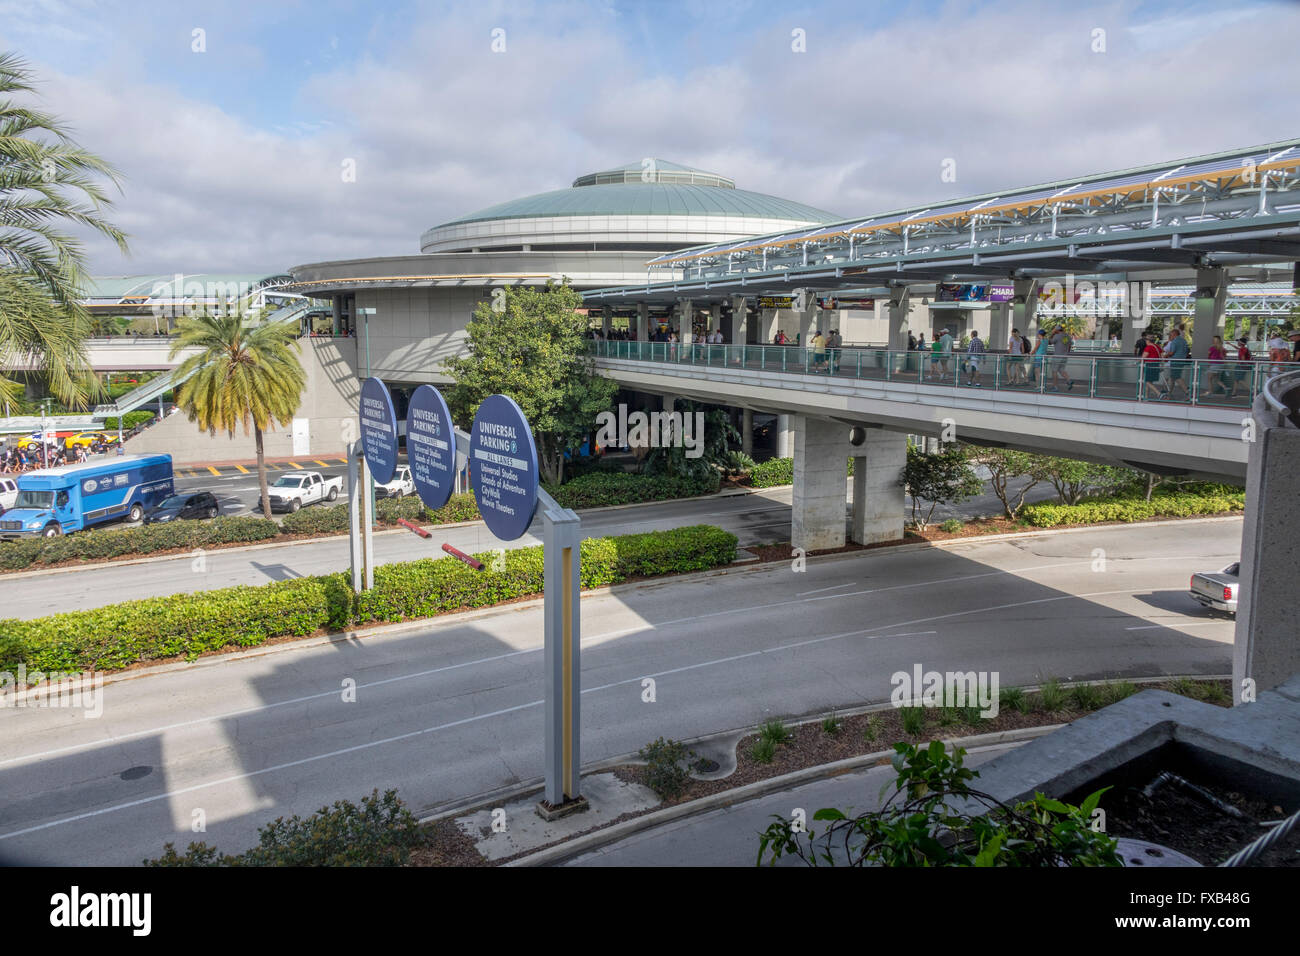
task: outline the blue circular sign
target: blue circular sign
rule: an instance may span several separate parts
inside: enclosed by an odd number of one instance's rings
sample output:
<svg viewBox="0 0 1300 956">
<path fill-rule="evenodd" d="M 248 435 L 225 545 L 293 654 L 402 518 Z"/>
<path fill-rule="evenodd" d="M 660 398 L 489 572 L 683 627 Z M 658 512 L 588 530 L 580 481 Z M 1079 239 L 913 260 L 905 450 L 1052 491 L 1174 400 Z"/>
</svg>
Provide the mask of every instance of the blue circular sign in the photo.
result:
<svg viewBox="0 0 1300 956">
<path fill-rule="evenodd" d="M 538 456 L 529 425 L 519 406 L 509 397 L 498 394 L 486 398 L 479 407 L 472 426 L 469 451 L 472 488 L 481 514 L 489 530 L 501 540 L 514 540 L 525 534 L 532 520 L 537 504 L 538 480 Z"/>
<path fill-rule="evenodd" d="M 455 433 L 447 403 L 437 389 L 429 385 L 420 385 L 412 395 L 408 406 L 406 445 L 411 473 L 417 495 L 427 507 L 435 510 L 443 507 L 449 499 L 454 485 L 456 454 Z"/>
<path fill-rule="evenodd" d="M 398 449 L 398 431 L 396 415 L 389 389 L 380 378 L 368 378 L 361 387 L 359 415 L 362 445 L 365 458 L 375 481 L 382 484 L 392 480 L 396 468 Z"/>
</svg>

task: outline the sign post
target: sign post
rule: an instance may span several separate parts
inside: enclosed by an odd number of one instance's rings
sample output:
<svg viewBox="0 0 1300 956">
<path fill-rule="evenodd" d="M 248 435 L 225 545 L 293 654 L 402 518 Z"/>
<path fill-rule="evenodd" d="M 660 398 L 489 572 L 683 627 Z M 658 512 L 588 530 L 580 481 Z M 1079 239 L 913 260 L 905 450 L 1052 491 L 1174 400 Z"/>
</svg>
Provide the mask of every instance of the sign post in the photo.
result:
<svg viewBox="0 0 1300 956">
<path fill-rule="evenodd" d="M 549 818 L 586 807 L 580 792 L 580 519 L 572 510 L 563 508 L 540 488 L 537 453 L 529 425 L 519 406 L 506 395 L 493 395 L 482 401 L 472 426 L 467 449 L 473 489 L 480 513 L 491 532 L 502 540 L 516 540 L 528 531 L 540 501 L 543 505 L 545 677 L 545 799 L 538 811 Z"/>
<path fill-rule="evenodd" d="M 373 550 L 374 499 L 373 481 L 383 483 L 391 480 L 396 469 L 398 445 L 398 427 L 390 391 L 381 379 L 368 377 L 362 385 L 359 412 L 361 439 L 351 447 L 348 458 L 350 538 L 352 562 L 352 584 L 355 593 L 372 588 L 374 571 Z"/>
</svg>

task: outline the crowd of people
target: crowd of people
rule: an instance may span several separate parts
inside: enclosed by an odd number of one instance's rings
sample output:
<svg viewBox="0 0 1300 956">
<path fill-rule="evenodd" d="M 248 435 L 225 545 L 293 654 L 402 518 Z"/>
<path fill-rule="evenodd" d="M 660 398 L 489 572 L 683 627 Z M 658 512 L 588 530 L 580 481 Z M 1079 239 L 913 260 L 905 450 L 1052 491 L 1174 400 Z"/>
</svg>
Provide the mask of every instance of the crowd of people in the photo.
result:
<svg viewBox="0 0 1300 956">
<path fill-rule="evenodd" d="M 107 446 L 103 439 L 98 439 L 89 446 L 78 444 L 69 449 L 61 441 L 49 444 L 31 443 L 22 446 L 4 447 L 0 452 L 0 473 L 20 473 L 87 461 L 91 454 L 103 454 L 106 450 Z"/>
</svg>

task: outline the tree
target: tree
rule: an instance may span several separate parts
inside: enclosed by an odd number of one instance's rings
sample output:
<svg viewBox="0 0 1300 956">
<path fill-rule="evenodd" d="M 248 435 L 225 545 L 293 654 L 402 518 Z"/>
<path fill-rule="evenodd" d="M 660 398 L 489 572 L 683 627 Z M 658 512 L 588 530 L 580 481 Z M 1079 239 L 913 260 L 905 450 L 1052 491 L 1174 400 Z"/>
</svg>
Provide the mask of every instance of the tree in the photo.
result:
<svg viewBox="0 0 1300 956">
<path fill-rule="evenodd" d="M 661 473 L 679 475 L 694 479 L 707 478 L 715 469 L 715 465 L 721 467 L 727 456 L 729 443 L 739 440 L 739 436 L 729 419 L 726 409 L 678 399 L 675 404 L 683 405 L 683 423 L 688 415 L 693 424 L 696 411 L 704 413 L 702 434 L 693 434 L 692 441 L 700 442 L 700 455 L 689 457 L 683 444 L 675 443 L 671 445 L 652 448 L 643 462 L 642 469 L 647 474 Z"/>
<path fill-rule="evenodd" d="M 176 404 L 201 428 L 214 435 L 219 428 L 233 437 L 236 426 L 241 425 L 246 435 L 251 425 L 255 436 L 258 476 L 263 515 L 271 518 L 262 433 L 276 424 L 288 427 L 297 411 L 307 378 L 297 355 L 296 325 L 253 320 L 237 315 L 187 317 L 178 323 L 178 335 L 168 355 L 171 359 L 187 349 L 199 349 L 198 353 L 182 361 L 174 374 L 177 381 L 194 372 L 176 391 Z"/>
<path fill-rule="evenodd" d="M 61 404 L 71 407 L 84 407 L 89 400 L 102 392 L 88 357 L 85 343 L 91 332 L 90 321 L 83 311 L 64 309 L 52 301 L 45 287 L 32 277 L 11 269 L 0 269 L 0 368 L 31 367 L 41 370 L 46 376 L 51 392 Z M 22 399 L 23 387 L 21 383 L 0 374 L 0 401 L 15 407 Z"/>
<path fill-rule="evenodd" d="M 576 452 L 594 425 L 596 414 L 608 409 L 617 390 L 616 383 L 597 374 L 586 350 L 585 332 L 588 320 L 574 311 L 581 306 L 581 297 L 566 281 L 559 286 L 549 282 L 544 289 L 508 287 L 493 290 L 492 302 L 480 303 L 466 329 L 468 356 L 448 359 L 443 367 L 456 383 L 447 397 L 454 416 L 468 427 L 481 402 L 492 394 L 505 394 L 517 402 L 535 434 L 543 480 L 556 485 L 563 481 L 565 453 Z"/>
<path fill-rule="evenodd" d="M 1037 469 L 1039 457 L 1030 453 L 1000 448 L 983 448 L 978 451 L 981 463 L 989 471 L 991 488 L 1003 506 L 1005 517 L 1014 520 L 1023 506 L 1027 492 L 1043 478 Z M 1010 486 L 1014 480 L 1026 477 L 1032 479 L 1020 487 L 1018 492 L 1012 491 Z"/>
<path fill-rule="evenodd" d="M 928 454 L 909 444 L 901 482 L 911 497 L 912 522 L 922 531 L 927 527 L 937 504 L 964 501 L 980 493 L 984 484 L 970 468 L 967 451 L 964 446 L 954 443 L 945 446 L 937 453 Z M 929 501 L 929 508 L 921 516 L 924 501 Z"/>
<path fill-rule="evenodd" d="M 1052 484 L 1062 504 L 1075 505 L 1087 496 L 1112 491 L 1131 483 L 1134 478 L 1134 472 L 1127 469 L 1069 458 L 1046 456 L 1035 456 L 1037 460 L 1033 472 L 1039 480 L 1046 480 Z"/>
<path fill-rule="evenodd" d="M 65 223 L 89 228 L 111 239 L 123 252 L 127 251 L 127 237 L 100 214 L 112 203 L 97 179 L 102 176 L 118 187 L 118 173 L 109 163 L 74 143 L 67 128 L 49 113 L 21 107 L 9 98 L 0 98 L 0 264 L 32 276 L 54 301 L 71 315 L 84 317 L 79 293 L 86 280 L 82 244 L 60 227 Z M 31 70 L 13 53 L 0 53 L 0 95 L 34 92 Z"/>
</svg>

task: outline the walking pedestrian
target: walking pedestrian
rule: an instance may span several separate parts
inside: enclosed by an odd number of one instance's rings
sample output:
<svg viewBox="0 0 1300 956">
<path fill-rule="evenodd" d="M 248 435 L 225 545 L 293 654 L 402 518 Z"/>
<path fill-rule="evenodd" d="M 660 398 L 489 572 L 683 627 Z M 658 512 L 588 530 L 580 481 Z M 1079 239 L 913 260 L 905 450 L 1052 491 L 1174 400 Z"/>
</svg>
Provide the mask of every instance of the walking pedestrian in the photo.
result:
<svg viewBox="0 0 1300 956">
<path fill-rule="evenodd" d="M 1162 397 L 1171 397 L 1175 386 L 1182 388 L 1184 395 L 1190 399 L 1190 393 L 1186 384 L 1183 380 L 1183 375 L 1187 364 L 1186 360 L 1190 351 L 1186 338 L 1182 335 L 1182 327 L 1175 327 L 1171 333 L 1170 338 L 1162 352 L 1164 358 L 1169 359 L 1167 386 L 1162 392 Z"/>
<path fill-rule="evenodd" d="M 1008 341 L 1008 384 L 1025 384 L 1027 380 L 1024 365 L 1025 342 L 1018 329 L 1013 329 Z"/>
<path fill-rule="evenodd" d="M 1057 325 L 1050 340 L 1054 355 L 1052 362 L 1052 383 L 1051 390 L 1059 391 L 1058 382 L 1063 375 L 1067 383 L 1067 390 L 1072 390 L 1075 382 L 1068 374 L 1067 367 L 1068 359 L 1072 346 L 1072 340 L 1063 325 Z"/>
<path fill-rule="evenodd" d="M 968 376 L 967 385 L 974 387 L 982 387 L 980 380 L 980 371 L 986 347 L 980 337 L 978 330 L 972 330 L 970 342 L 967 347 L 967 368 Z"/>
</svg>

